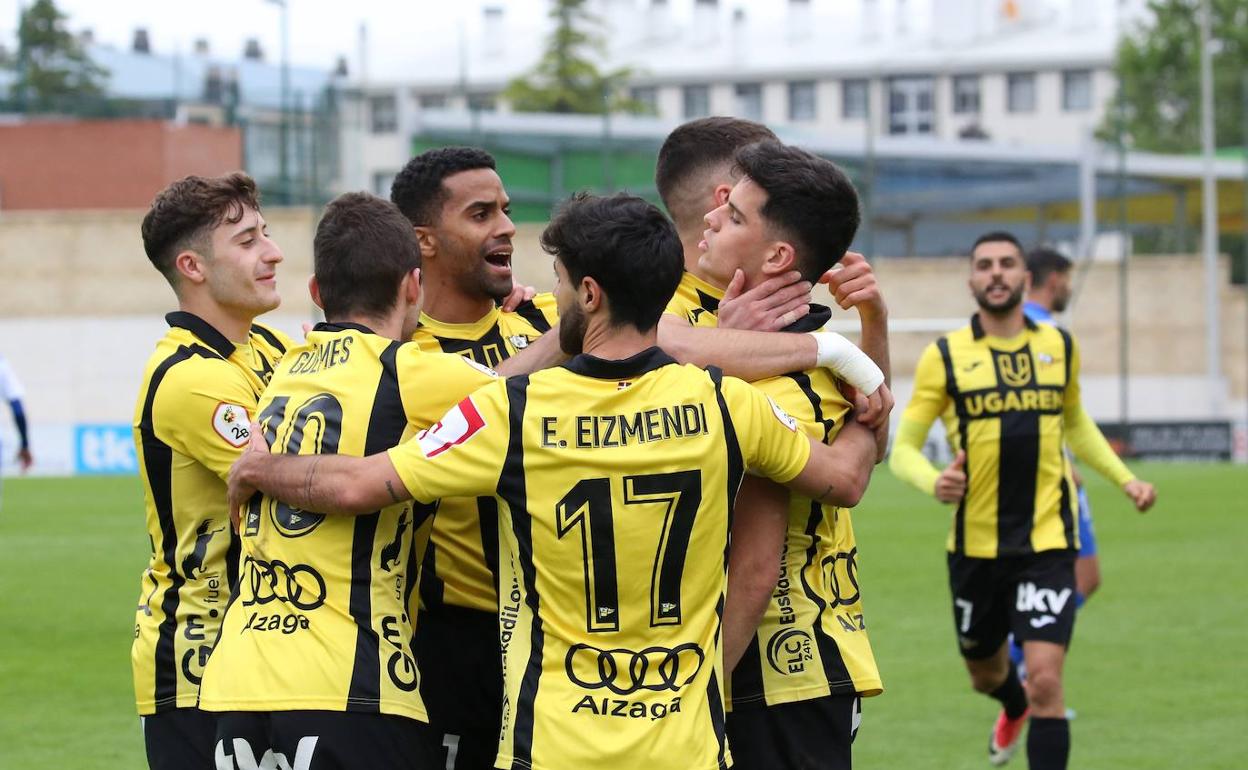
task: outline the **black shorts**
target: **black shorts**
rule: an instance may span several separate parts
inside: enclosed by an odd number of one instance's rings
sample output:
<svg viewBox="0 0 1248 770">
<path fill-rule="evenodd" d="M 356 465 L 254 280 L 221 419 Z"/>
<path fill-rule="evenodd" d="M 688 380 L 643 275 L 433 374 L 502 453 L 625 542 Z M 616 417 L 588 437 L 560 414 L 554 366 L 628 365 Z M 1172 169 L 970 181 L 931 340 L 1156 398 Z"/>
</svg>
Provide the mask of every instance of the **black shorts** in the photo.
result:
<svg viewBox="0 0 1248 770">
<path fill-rule="evenodd" d="M 496 614 L 446 605 L 420 612 L 414 645 L 421 672 L 420 691 L 443 754 L 444 767 L 448 770 L 492 770 L 498 752 L 503 698 L 503 686 L 498 624 Z"/>
<path fill-rule="evenodd" d="M 835 695 L 759 708 L 729 711 L 725 721 L 734 770 L 849 770 L 852 766 L 852 745 L 861 721 L 861 699 L 856 694 Z"/>
<path fill-rule="evenodd" d="M 224 712 L 219 715 L 216 746 L 217 770 L 248 770 L 259 767 L 299 768 L 303 770 L 372 770 L 376 768 L 399 770 L 441 770 L 428 724 L 402 716 L 370 713 L 322 711 L 283 711 L 279 712 Z"/>
<path fill-rule="evenodd" d="M 1067 646 L 1072 634 L 1075 615 L 1075 551 L 1046 551 L 1034 554 L 986 559 L 968 557 L 952 553 L 948 555 L 949 578 L 953 602 L 953 616 L 961 654 L 966 659 L 987 659 L 995 654 L 1011 632 L 1019 643 L 1027 641 L 1045 641 Z"/>
<path fill-rule="evenodd" d="M 147 759 L 150 770 L 213 770 L 215 766 L 213 758 L 213 748 L 215 744 L 218 718 L 217 714 L 193 708 L 180 708 L 141 717 Z"/>
</svg>

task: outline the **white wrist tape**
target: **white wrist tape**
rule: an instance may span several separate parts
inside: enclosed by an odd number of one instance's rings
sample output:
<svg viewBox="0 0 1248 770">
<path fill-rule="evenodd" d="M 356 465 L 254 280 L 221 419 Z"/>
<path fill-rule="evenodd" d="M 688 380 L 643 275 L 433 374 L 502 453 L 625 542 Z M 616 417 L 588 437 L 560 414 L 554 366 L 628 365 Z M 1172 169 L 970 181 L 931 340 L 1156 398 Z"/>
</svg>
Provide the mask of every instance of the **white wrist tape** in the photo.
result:
<svg viewBox="0 0 1248 770">
<path fill-rule="evenodd" d="M 884 381 L 883 373 L 873 360 L 846 338 L 836 332 L 816 332 L 811 335 L 815 338 L 817 345 L 817 364 L 821 367 L 827 368 L 864 395 L 869 395 L 877 390 Z"/>
</svg>

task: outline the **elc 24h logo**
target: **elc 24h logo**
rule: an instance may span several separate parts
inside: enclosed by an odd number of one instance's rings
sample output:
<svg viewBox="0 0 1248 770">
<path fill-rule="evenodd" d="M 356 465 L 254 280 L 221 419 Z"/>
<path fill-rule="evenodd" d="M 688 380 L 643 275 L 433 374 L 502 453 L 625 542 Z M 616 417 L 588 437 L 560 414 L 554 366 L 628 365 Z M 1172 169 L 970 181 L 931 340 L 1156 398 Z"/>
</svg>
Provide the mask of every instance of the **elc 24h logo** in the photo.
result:
<svg viewBox="0 0 1248 770">
<path fill-rule="evenodd" d="M 75 474 L 137 474 L 137 463 L 131 426 L 124 424 L 91 424 L 74 426 L 74 442 Z"/>
</svg>

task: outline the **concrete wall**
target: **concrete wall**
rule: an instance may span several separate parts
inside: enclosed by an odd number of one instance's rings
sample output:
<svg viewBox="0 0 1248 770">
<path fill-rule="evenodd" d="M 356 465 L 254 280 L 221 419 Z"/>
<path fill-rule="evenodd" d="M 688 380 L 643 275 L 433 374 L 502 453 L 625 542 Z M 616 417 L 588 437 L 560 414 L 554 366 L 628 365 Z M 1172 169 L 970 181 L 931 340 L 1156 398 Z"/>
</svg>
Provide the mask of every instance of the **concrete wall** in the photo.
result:
<svg viewBox="0 0 1248 770">
<path fill-rule="evenodd" d="M 124 425 L 131 419 L 143 364 L 164 329 L 162 315 L 175 307 L 172 291 L 143 255 L 137 229 L 143 210 L 108 212 L 0 213 L 0 351 L 9 358 L 28 390 L 27 406 L 35 431 L 35 451 L 43 472 L 73 471 L 75 431 L 84 424 Z M 1209 393 L 1205 381 L 1202 274 L 1198 257 L 1143 257 L 1132 260 L 1130 274 L 1130 413 L 1134 419 L 1206 419 L 1214 406 L 1226 417 L 1243 420 L 1246 393 L 1245 292 L 1222 284 L 1223 383 L 1219 392 Z M 891 309 L 894 375 L 899 404 L 907 400 L 914 364 L 923 347 L 945 329 L 964 324 L 974 308 L 965 283 L 968 267 L 965 258 L 931 259 L 885 259 L 876 266 Z M 1092 264 L 1068 320 L 1083 348 L 1085 402 L 1095 418 L 1112 420 L 1118 417 L 1118 265 Z M 302 208 L 265 210 L 273 237 L 283 248 L 286 259 L 278 271 L 284 306 L 264 320 L 298 337 L 301 323 L 316 317 L 306 291 L 316 211 Z M 515 267 L 519 279 L 545 290 L 554 284 L 550 259 L 537 245 L 541 225 L 522 225 L 517 235 Z M 6 463 L 13 447 L 11 424 L 0 408 L 0 440 Z M 115 433 L 113 450 L 125 454 L 128 445 L 124 433 Z M 837 322 L 853 328 L 856 316 L 838 311 Z M 107 454 L 99 436 L 92 434 L 90 451 Z"/>
<path fill-rule="evenodd" d="M 117 121 L 42 121 L 0 126 L 0 210 L 81 209 L 115 209 L 148 205 L 155 193 L 170 182 L 191 174 L 214 175 L 230 172 L 242 167 L 242 141 L 238 128 L 175 124 L 163 121 L 121 120 Z"/>
</svg>

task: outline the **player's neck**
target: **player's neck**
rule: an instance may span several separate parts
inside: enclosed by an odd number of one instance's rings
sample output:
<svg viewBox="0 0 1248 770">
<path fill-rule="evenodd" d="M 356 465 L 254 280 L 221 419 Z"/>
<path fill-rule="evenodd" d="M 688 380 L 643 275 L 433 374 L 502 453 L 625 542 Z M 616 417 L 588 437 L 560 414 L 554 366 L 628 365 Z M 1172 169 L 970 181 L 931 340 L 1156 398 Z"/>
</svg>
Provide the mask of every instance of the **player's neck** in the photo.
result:
<svg viewBox="0 0 1248 770">
<path fill-rule="evenodd" d="M 978 314 L 981 325 L 986 335 L 1006 339 L 1011 338 L 1022 332 L 1025 327 L 1025 319 L 1021 303 L 1003 314 L 997 314 L 981 309 Z"/>
<path fill-rule="evenodd" d="M 206 322 L 232 342 L 241 342 L 247 339 L 247 335 L 254 320 L 254 316 L 239 317 L 236 312 L 232 312 L 207 298 L 196 295 L 191 295 L 180 298 L 180 309 L 195 315 Z"/>
<path fill-rule="evenodd" d="M 377 317 L 360 314 L 349 314 L 331 319 L 326 319 L 328 323 L 352 323 L 366 327 L 374 333 L 385 338 L 398 341 L 404 341 L 402 335 L 404 316 L 400 311 L 399 313 L 392 313 L 385 317 Z"/>
<path fill-rule="evenodd" d="M 681 240 L 684 257 L 684 266 L 686 271 L 696 274 L 698 274 L 698 266 L 701 250 L 698 246 L 702 239 L 702 230 L 681 235 Z"/>
<path fill-rule="evenodd" d="M 607 360 L 621 360 L 629 358 L 649 348 L 657 345 L 657 327 L 646 333 L 639 332 L 632 326 L 611 327 L 603 320 L 591 319 L 584 336 L 583 353 Z"/>
<path fill-rule="evenodd" d="M 1051 297 L 1044 294 L 1029 294 L 1026 299 L 1026 302 L 1037 305 L 1051 313 L 1053 312 Z"/>
<path fill-rule="evenodd" d="M 457 286 L 449 277 L 426 274 L 424 288 L 425 302 L 423 310 L 425 315 L 440 322 L 450 324 L 469 324 L 478 321 L 490 312 L 495 306 L 494 300 L 488 297 L 469 295 Z"/>
</svg>

